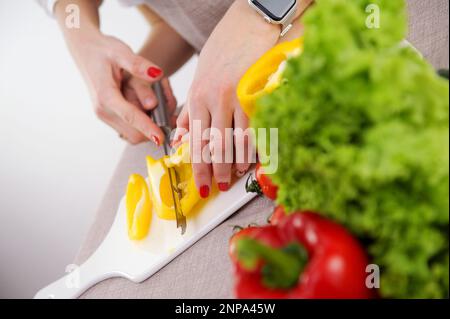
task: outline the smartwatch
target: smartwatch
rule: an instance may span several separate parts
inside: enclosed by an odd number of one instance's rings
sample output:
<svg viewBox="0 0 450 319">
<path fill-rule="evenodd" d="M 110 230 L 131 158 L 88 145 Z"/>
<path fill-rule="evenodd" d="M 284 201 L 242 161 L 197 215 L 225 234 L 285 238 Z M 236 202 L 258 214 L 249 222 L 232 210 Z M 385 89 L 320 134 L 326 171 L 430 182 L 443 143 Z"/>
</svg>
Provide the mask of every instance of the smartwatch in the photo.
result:
<svg viewBox="0 0 450 319">
<path fill-rule="evenodd" d="M 280 37 L 283 37 L 292 27 L 292 25 L 298 5 L 297 0 L 248 0 L 249 5 L 258 13 L 269 23 L 281 25 L 281 32 Z"/>
</svg>

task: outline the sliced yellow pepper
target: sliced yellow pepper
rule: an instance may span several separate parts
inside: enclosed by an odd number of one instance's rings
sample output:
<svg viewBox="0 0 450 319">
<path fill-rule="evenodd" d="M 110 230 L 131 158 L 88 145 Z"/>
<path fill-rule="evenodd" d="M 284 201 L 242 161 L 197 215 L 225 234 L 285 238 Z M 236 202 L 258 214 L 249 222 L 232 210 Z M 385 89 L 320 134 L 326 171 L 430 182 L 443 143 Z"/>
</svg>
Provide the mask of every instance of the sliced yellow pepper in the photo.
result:
<svg viewBox="0 0 450 319">
<path fill-rule="evenodd" d="M 195 205 L 201 200 L 197 189 L 195 183 L 190 162 L 189 145 L 185 143 L 178 148 L 177 152 L 170 156 L 166 156 L 161 159 L 156 160 L 147 155 L 147 165 L 151 190 L 151 195 L 152 201 L 158 216 L 163 219 L 170 220 L 176 219 L 173 199 L 170 182 L 170 178 L 168 174 L 168 167 L 174 167 L 179 177 L 179 184 L 175 186 L 182 192 L 182 196 L 180 202 L 183 214 L 187 216 L 192 212 Z"/>
<path fill-rule="evenodd" d="M 303 47 L 303 39 L 299 38 L 289 42 L 284 42 L 276 46 L 263 55 L 254 65 L 249 68 L 242 78 L 237 88 L 237 95 L 243 110 L 249 118 L 254 114 L 256 100 L 264 95 L 271 93 L 274 90 L 281 84 L 282 76 L 286 63 L 283 63 L 289 58 L 301 54 Z"/>
<path fill-rule="evenodd" d="M 139 240 L 145 238 L 147 235 L 149 230 L 152 214 L 152 207 L 146 180 L 141 176 L 137 174 L 132 174 L 129 178 L 126 194 L 126 205 L 127 217 L 128 235 L 131 240 Z"/>
</svg>

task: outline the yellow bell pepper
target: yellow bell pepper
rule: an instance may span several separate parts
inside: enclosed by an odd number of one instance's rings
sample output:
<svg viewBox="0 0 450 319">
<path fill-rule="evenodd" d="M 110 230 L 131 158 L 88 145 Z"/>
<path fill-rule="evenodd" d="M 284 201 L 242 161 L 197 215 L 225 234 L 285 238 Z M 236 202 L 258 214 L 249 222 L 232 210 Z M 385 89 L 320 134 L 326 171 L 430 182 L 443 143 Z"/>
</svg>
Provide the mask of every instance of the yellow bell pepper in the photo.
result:
<svg viewBox="0 0 450 319">
<path fill-rule="evenodd" d="M 149 230 L 152 214 L 152 207 L 146 180 L 141 176 L 133 173 L 129 178 L 126 194 L 126 205 L 127 217 L 128 235 L 131 240 L 139 240 L 145 238 L 147 235 Z"/>
<path fill-rule="evenodd" d="M 240 81 L 237 88 L 237 95 L 243 110 L 249 118 L 254 114 L 256 100 L 264 95 L 268 94 L 275 90 L 281 84 L 282 76 L 286 65 L 285 61 L 289 58 L 301 54 L 303 47 L 303 39 L 299 38 L 289 42 L 284 42 L 276 46 L 263 55 L 254 65 L 249 68 Z"/>
<path fill-rule="evenodd" d="M 194 207 L 200 200 L 200 196 L 196 187 L 191 167 L 189 149 L 189 144 L 185 143 L 178 148 L 177 152 L 170 156 L 166 156 L 161 159 L 156 160 L 147 155 L 147 165 L 151 190 L 151 195 L 152 201 L 158 216 L 163 219 L 170 220 L 176 219 L 173 198 L 170 183 L 170 178 L 168 174 L 168 167 L 174 167 L 179 177 L 180 183 L 176 187 L 182 192 L 182 196 L 180 202 L 183 214 L 187 216 L 192 212 Z"/>
</svg>

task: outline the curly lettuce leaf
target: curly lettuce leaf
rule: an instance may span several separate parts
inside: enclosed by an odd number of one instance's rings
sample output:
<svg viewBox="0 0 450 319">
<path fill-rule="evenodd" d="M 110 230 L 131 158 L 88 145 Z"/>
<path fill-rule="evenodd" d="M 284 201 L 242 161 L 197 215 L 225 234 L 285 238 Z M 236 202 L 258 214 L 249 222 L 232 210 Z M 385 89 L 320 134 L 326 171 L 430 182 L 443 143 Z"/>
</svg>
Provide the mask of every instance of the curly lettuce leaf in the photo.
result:
<svg viewBox="0 0 450 319">
<path fill-rule="evenodd" d="M 400 44 L 406 33 L 406 20 L 404 0 L 319 0 L 304 18 L 305 30 L 305 48 L 302 55 L 289 61 L 282 86 L 274 92 L 258 101 L 257 112 L 250 122 L 254 128 L 279 128 L 279 168 L 272 178 L 279 187 L 278 203 L 284 205 L 288 211 L 310 209 L 318 211 L 346 226 L 365 243 L 375 263 L 381 267 L 381 295 L 391 298 L 448 298 L 449 240 L 449 86 L 447 81 L 438 77 L 432 67 L 420 58 L 414 50 Z M 380 28 L 369 29 L 366 24 L 368 13 L 366 7 L 375 4 L 380 8 Z"/>
</svg>

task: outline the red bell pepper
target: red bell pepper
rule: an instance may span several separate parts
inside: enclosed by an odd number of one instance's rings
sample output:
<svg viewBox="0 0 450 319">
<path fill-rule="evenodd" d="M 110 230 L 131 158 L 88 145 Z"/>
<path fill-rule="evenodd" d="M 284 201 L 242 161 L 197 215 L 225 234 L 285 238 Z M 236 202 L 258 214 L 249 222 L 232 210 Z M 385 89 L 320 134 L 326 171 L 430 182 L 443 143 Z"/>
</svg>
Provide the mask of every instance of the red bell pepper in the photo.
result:
<svg viewBox="0 0 450 319">
<path fill-rule="evenodd" d="M 252 180 L 250 183 L 250 176 L 247 182 L 246 188 L 247 192 L 257 193 L 260 195 L 264 195 L 270 199 L 274 200 L 277 198 L 278 188 L 272 181 L 268 175 L 264 173 L 264 169 L 260 163 L 257 163 L 255 173 L 256 180 Z"/>
<path fill-rule="evenodd" d="M 269 223 L 272 225 L 276 225 L 280 223 L 281 220 L 285 217 L 286 217 L 286 214 L 282 206 L 279 206 L 275 208 L 273 213 L 272 214 L 269 219 Z"/>
<path fill-rule="evenodd" d="M 281 216 L 282 208 L 277 208 L 280 216 L 276 224 L 260 227 L 250 227 L 243 230 L 233 236 L 230 242 L 230 255 L 235 267 L 235 294 L 237 298 L 317 298 L 321 299 L 328 298 L 338 299 L 347 298 L 354 298 L 361 299 L 376 297 L 375 293 L 370 289 L 366 287 L 366 267 L 368 263 L 367 255 L 356 239 L 351 236 L 343 227 L 312 212 L 300 212 L 285 216 Z"/>
</svg>

